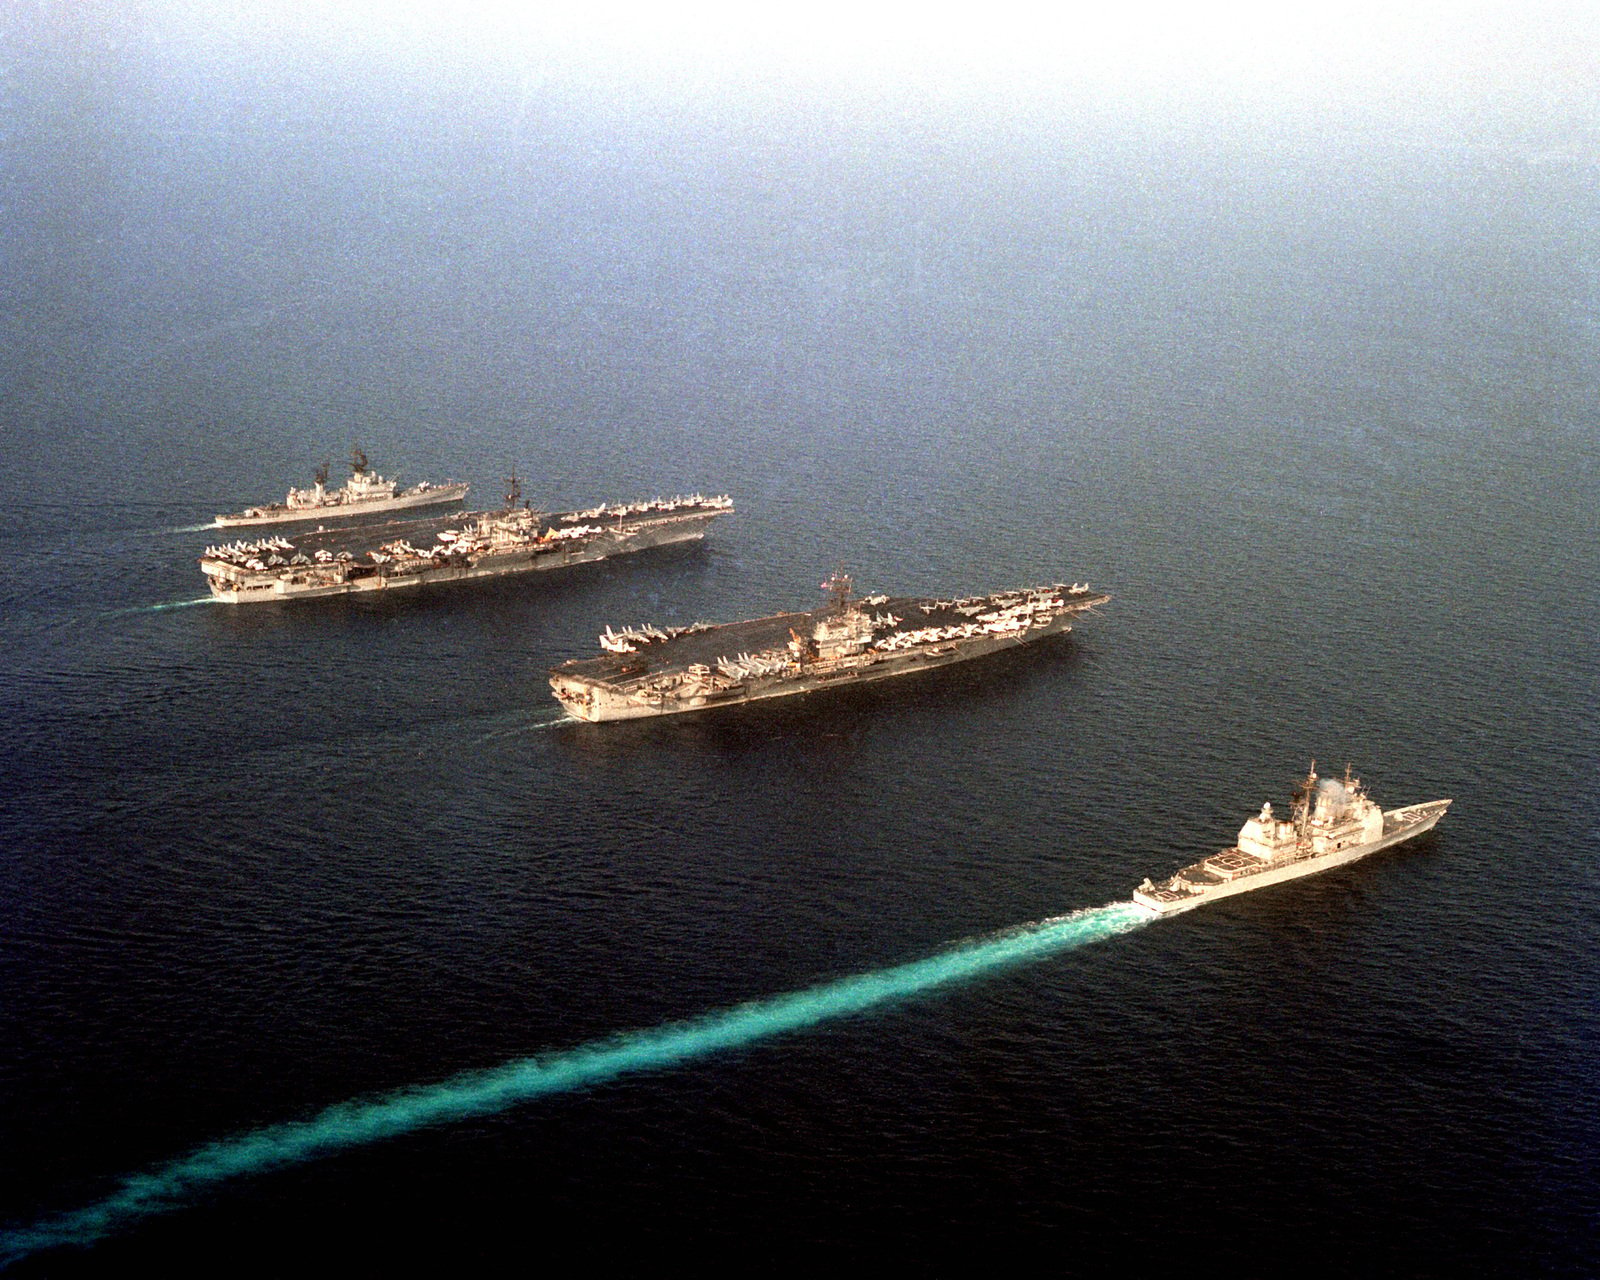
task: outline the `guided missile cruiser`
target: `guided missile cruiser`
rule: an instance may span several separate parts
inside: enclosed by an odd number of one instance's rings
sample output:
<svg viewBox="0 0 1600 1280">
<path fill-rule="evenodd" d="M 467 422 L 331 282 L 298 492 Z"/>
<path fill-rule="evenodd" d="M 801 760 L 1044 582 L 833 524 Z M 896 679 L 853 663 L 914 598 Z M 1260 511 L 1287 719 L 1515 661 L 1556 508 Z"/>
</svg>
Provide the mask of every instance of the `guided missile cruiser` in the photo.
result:
<svg viewBox="0 0 1600 1280">
<path fill-rule="evenodd" d="M 1241 828 L 1236 845 L 1193 864 L 1158 884 L 1147 877 L 1133 893 L 1133 902 L 1158 915 L 1176 914 L 1224 898 L 1341 866 L 1431 830 L 1453 802 L 1446 798 L 1385 811 L 1368 797 L 1359 779 L 1352 778 L 1347 767 L 1343 781 L 1317 777 L 1314 760 L 1309 773 L 1294 793 L 1288 821 L 1276 817 L 1269 802 Z"/>
<path fill-rule="evenodd" d="M 822 585 L 832 598 L 824 608 L 713 626 L 608 628 L 598 639 L 605 653 L 597 658 L 572 660 L 551 670 L 550 683 L 557 700 L 576 718 L 599 722 L 683 713 L 906 675 L 968 660 L 1071 631 L 1071 618 L 1109 600 L 1084 584 L 1039 586 L 957 599 L 854 597 L 850 578 L 840 572 Z"/>
<path fill-rule="evenodd" d="M 351 520 L 399 510 L 449 505 L 462 501 L 470 487 L 465 483 L 448 480 L 438 484 L 426 481 L 402 490 L 397 482 L 370 471 L 367 456 L 357 448 L 350 459 L 351 477 L 342 488 L 328 490 L 329 464 L 318 467 L 311 489 L 289 489 L 284 503 L 267 503 L 230 514 L 218 514 L 214 522 L 217 527 L 245 526 L 321 520 Z"/>
</svg>

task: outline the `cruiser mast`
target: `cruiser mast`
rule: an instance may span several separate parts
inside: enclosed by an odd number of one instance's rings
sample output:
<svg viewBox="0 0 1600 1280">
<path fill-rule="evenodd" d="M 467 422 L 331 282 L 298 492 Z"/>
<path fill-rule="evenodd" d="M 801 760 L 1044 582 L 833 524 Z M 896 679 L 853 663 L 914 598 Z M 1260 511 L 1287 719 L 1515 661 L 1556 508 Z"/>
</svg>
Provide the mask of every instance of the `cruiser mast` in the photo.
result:
<svg viewBox="0 0 1600 1280">
<path fill-rule="evenodd" d="M 1315 770 L 1315 761 L 1313 758 L 1307 776 L 1292 795 L 1291 813 L 1297 846 L 1303 851 L 1310 849 L 1310 820 L 1314 791 L 1318 776 Z"/>
</svg>

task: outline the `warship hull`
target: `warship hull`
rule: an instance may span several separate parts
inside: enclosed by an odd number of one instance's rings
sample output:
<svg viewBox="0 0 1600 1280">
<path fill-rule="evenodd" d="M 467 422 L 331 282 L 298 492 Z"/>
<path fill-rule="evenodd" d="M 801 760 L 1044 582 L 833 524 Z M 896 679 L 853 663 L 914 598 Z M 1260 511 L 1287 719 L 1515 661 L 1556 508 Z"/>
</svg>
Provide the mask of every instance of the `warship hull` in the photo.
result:
<svg viewBox="0 0 1600 1280">
<path fill-rule="evenodd" d="M 1109 598 L 1082 592 L 1067 605 L 1034 616 L 1028 625 L 964 636 L 937 635 L 920 642 L 916 631 L 908 636 L 904 618 L 934 612 L 940 602 L 904 598 L 871 602 L 896 624 L 880 627 L 875 644 L 831 657 L 806 652 L 803 638 L 826 626 L 830 611 L 785 614 L 718 626 L 697 626 L 657 643 L 644 643 L 639 651 L 570 662 L 551 670 L 550 683 L 555 696 L 573 717 L 592 722 L 631 720 L 702 711 L 912 675 L 976 659 L 1072 631 L 1071 616 Z M 898 644 L 888 638 L 899 635 L 906 643 Z"/>
<path fill-rule="evenodd" d="M 545 529 L 533 513 L 519 510 L 365 526 L 345 531 L 320 531 L 272 543 L 274 564 L 260 559 L 267 547 L 213 549 L 199 562 L 214 598 L 229 604 L 271 603 L 380 592 L 421 590 L 438 585 L 560 569 L 658 547 L 700 541 L 711 521 L 732 508 L 727 503 L 598 524 L 581 524 L 582 513 L 566 513 Z M 412 541 L 437 539 L 426 553 L 417 551 Z M 445 526 L 465 523 L 467 533 Z"/>
<path fill-rule="evenodd" d="M 1132 893 L 1134 903 L 1157 915 L 1182 913 L 1219 900 L 1341 867 L 1411 839 L 1433 828 L 1452 803 L 1447 798 L 1382 812 L 1382 832 L 1376 839 L 1322 852 L 1291 856 L 1282 861 L 1252 867 L 1236 848 L 1191 865 L 1158 886 L 1147 882 Z"/>
<path fill-rule="evenodd" d="M 350 520 L 405 510 L 420 510 L 462 502 L 470 488 L 467 483 L 437 485 L 424 490 L 412 490 L 391 497 L 299 507 L 275 504 L 239 513 L 215 516 L 214 527 L 235 527 Z"/>
<path fill-rule="evenodd" d="M 978 658 L 1073 630 L 1065 619 L 1059 624 L 1043 627 L 1024 638 L 987 638 L 910 653 L 886 655 L 867 664 L 840 669 L 810 671 L 790 677 L 776 676 L 751 678 L 736 686 L 678 698 L 662 695 L 639 697 L 590 682 L 559 675 L 552 676 L 551 683 L 557 696 L 574 716 L 594 722 L 646 718 L 810 693 L 818 690 L 878 681 L 927 671 Z"/>
</svg>

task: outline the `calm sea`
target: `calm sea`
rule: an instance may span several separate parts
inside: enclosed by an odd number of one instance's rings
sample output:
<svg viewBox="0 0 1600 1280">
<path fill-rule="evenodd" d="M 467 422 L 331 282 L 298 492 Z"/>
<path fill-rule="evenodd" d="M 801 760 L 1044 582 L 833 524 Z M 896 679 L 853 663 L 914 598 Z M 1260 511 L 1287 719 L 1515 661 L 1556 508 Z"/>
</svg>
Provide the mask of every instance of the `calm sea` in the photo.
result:
<svg viewBox="0 0 1600 1280">
<path fill-rule="evenodd" d="M 164 1211 L 72 1219 L 79 1244 L 17 1258 L 16 1274 L 318 1272 L 337 1264 L 487 1267 L 495 1257 L 765 1261 L 815 1251 L 947 1273 L 965 1256 L 1044 1248 L 1060 1271 L 1215 1256 L 1260 1274 L 1308 1263 L 1405 1274 L 1586 1275 L 1600 1268 L 1598 873 L 1600 212 L 1594 155 L 1506 135 L 1448 139 L 1352 125 L 1294 132 L 1071 109 L 989 118 L 888 99 L 871 111 L 606 98 L 566 82 L 423 90 L 353 73 L 297 77 L 267 56 L 214 77 L 105 44 L 52 82 L 39 62 L 9 126 L 0 481 L 0 1213 L 14 1254 L 31 1228 L 126 1195 L 125 1178 L 156 1170 Z M 281 493 L 356 444 L 403 482 L 461 477 L 490 505 L 509 469 L 549 509 L 701 489 L 738 502 L 701 547 L 417 597 L 232 608 L 199 602 L 205 520 Z M 811 604 L 839 564 L 866 590 L 944 595 L 1085 579 L 1115 599 L 1064 641 L 909 682 L 639 725 L 562 725 L 544 676 L 610 625 L 723 621 Z M 1266 798 L 1281 804 L 1312 756 L 1332 772 L 1350 762 L 1384 805 L 1454 797 L 1433 835 L 1334 874 L 1003 964 L 992 934 L 1126 898 L 1133 884 L 1223 846 Z M 439 1115 L 433 1085 L 598 1042 L 617 1067 Z M 279 1126 L 399 1091 L 416 1112 L 377 1134 L 296 1146 Z M 839 985 L 977 940 L 969 973 L 856 1003 Z M 725 1042 L 697 1018 L 821 985 L 813 1010 Z M 197 1147 L 254 1134 L 224 1177 L 173 1172 Z M 653 1063 L 635 1033 L 673 1024 L 677 1056 Z"/>
</svg>

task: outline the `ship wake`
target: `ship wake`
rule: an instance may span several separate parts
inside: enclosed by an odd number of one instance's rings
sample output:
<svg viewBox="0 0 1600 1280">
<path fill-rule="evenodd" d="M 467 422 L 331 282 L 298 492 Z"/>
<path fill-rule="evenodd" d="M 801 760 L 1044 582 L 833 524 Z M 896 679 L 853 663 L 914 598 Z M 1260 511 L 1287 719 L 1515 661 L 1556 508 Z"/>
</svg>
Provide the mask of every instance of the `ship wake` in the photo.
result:
<svg viewBox="0 0 1600 1280">
<path fill-rule="evenodd" d="M 127 1177 L 116 1191 L 96 1204 L 0 1234 L 0 1267 L 47 1249 L 91 1244 L 148 1216 L 180 1208 L 211 1188 L 234 1179 L 292 1166 L 434 1126 L 493 1114 L 544 1097 L 590 1089 L 635 1073 L 665 1070 L 841 1018 L 855 1016 L 991 972 L 1030 963 L 1136 929 L 1154 917 L 1132 902 L 1120 902 L 1031 923 L 957 943 L 931 956 L 708 1013 L 692 1020 L 659 1025 L 458 1075 L 444 1081 L 337 1104 L 308 1119 L 268 1127 L 219 1140 L 147 1172 Z"/>
<path fill-rule="evenodd" d="M 168 611 L 178 609 L 216 603 L 216 597 L 207 594 L 207 596 L 172 602 L 126 608 L 106 612 L 103 617 L 115 617 Z"/>
<path fill-rule="evenodd" d="M 514 726 L 491 731 L 480 736 L 477 741 L 482 742 L 520 735 L 536 731 L 584 723 L 579 718 L 563 712 L 559 712 L 524 721 Z"/>
</svg>

